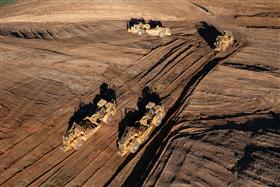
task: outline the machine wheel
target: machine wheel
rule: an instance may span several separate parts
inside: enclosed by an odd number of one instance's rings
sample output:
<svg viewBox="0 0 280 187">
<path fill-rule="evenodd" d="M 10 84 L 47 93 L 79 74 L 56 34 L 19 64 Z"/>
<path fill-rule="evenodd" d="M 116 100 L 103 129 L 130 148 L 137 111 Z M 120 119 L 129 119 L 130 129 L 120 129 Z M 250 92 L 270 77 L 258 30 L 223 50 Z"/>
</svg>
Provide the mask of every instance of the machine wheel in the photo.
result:
<svg viewBox="0 0 280 187">
<path fill-rule="evenodd" d="M 157 127 L 161 124 L 162 120 L 163 119 L 158 119 L 155 125 Z"/>
<path fill-rule="evenodd" d="M 83 140 L 79 140 L 73 147 L 76 151 L 78 149 L 83 145 L 84 141 Z"/>
<path fill-rule="evenodd" d="M 133 153 L 134 153 L 139 149 L 140 145 L 138 142 L 135 142 L 131 148 L 130 147 L 130 152 Z"/>
<path fill-rule="evenodd" d="M 106 117 L 105 117 L 103 121 L 108 124 L 109 123 L 111 122 L 113 117 L 112 118 L 112 114 L 110 114 Z"/>
<path fill-rule="evenodd" d="M 162 121 L 162 117 L 156 116 L 155 116 L 152 121 L 152 125 L 156 126 L 156 127 L 160 125 Z"/>
<path fill-rule="evenodd" d="M 140 28 L 140 25 L 134 25 L 134 29 L 137 30 L 141 29 Z"/>
<path fill-rule="evenodd" d="M 110 114 L 107 119 L 107 122 L 111 122 L 113 117 L 112 116 L 111 114 Z"/>
<path fill-rule="evenodd" d="M 86 119 L 81 122 L 81 123 L 84 128 L 94 128 L 97 126 L 95 124 L 91 123 L 92 122 L 88 119 Z"/>
<path fill-rule="evenodd" d="M 165 32 L 164 31 L 160 31 L 159 33 L 159 37 L 164 38 L 165 36 Z"/>
<path fill-rule="evenodd" d="M 221 51 L 224 51 L 222 52 L 226 51 L 226 50 L 228 46 L 224 43 L 222 43 L 221 46 Z"/>
<path fill-rule="evenodd" d="M 149 24 L 145 24 L 145 28 L 146 30 L 150 30 L 151 26 Z"/>
<path fill-rule="evenodd" d="M 144 30 L 140 29 L 137 31 L 137 35 L 143 35 L 144 34 Z"/>
</svg>

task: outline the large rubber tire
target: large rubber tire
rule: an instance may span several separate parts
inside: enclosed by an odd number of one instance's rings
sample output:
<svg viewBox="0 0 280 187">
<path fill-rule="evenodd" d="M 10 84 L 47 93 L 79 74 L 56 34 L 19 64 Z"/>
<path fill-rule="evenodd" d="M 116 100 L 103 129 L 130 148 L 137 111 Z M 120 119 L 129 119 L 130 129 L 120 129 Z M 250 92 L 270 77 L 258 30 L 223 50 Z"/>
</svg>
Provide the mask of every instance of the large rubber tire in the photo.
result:
<svg viewBox="0 0 280 187">
<path fill-rule="evenodd" d="M 143 35 L 144 34 L 144 30 L 140 29 L 137 31 L 137 35 Z"/>
<path fill-rule="evenodd" d="M 226 44 L 222 44 L 221 49 L 223 52 L 227 50 L 225 49 L 227 49 L 229 45 L 227 46 Z"/>
<path fill-rule="evenodd" d="M 111 114 L 107 117 L 107 122 L 110 123 L 112 121 L 113 117 Z"/>
<path fill-rule="evenodd" d="M 164 38 L 165 36 L 165 32 L 164 31 L 160 31 L 158 35 L 160 36 L 158 37 Z"/>
<path fill-rule="evenodd" d="M 139 149 L 140 145 L 138 142 L 135 142 L 131 148 L 130 147 L 130 152 L 133 153 L 134 153 Z"/>
<path fill-rule="evenodd" d="M 157 127 L 161 124 L 162 120 L 163 119 L 159 119 L 159 121 L 158 119 L 155 125 Z"/>
<path fill-rule="evenodd" d="M 145 28 L 146 30 L 150 30 L 151 28 L 152 27 L 148 24 L 145 24 Z"/>
<path fill-rule="evenodd" d="M 111 113 L 108 117 L 103 120 L 106 124 L 109 124 L 112 120 L 113 117 Z"/>
<path fill-rule="evenodd" d="M 83 145 L 84 141 L 83 140 L 79 140 L 75 146 L 72 147 L 76 150 L 78 149 Z"/>
<path fill-rule="evenodd" d="M 94 128 L 97 126 L 95 124 L 91 123 L 89 119 L 86 119 L 82 121 L 82 127 L 87 128 Z"/>
</svg>

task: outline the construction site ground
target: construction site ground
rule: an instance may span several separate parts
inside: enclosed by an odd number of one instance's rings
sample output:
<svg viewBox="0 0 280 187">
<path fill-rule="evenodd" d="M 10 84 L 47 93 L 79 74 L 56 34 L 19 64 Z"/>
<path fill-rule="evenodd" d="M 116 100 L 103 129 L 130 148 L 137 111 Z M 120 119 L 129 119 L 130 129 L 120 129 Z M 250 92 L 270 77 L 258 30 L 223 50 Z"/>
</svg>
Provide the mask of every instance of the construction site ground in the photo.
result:
<svg viewBox="0 0 280 187">
<path fill-rule="evenodd" d="M 279 28 L 280 6 L 278 1 L 250 1 L 246 3 L 238 1 L 227 2 L 218 0 L 212 2 L 200 0 L 195 3 L 176 1 L 158 5 L 157 1 L 152 1 L 148 9 L 142 4 L 135 2 L 125 3 L 116 1 L 110 6 L 105 3 L 84 1 L 77 6 L 78 1 L 19 1 L 0 7 L 0 50 L 1 54 L 0 117 L 0 186 L 8 186 L 149 186 L 179 185 L 200 186 L 257 186 L 280 186 L 280 57 L 280 35 Z M 118 110 L 111 124 L 102 126 L 84 145 L 77 150 L 63 152 L 60 148 L 63 136 L 73 115 L 86 104 L 92 103 L 104 84 L 114 85 Z M 118 152 L 117 141 L 124 131 L 126 124 L 120 122 L 129 115 L 126 111 L 140 107 L 139 98 L 148 100 L 146 91 L 149 88 L 158 92 L 167 113 L 162 123 L 135 154 L 128 154 L 122 157 Z M 126 20 L 136 16 L 127 12 L 137 6 L 138 16 L 161 19 L 164 25 L 172 29 L 172 35 L 164 38 L 134 35 L 126 31 Z M 224 52 L 215 53 L 213 47 L 216 36 L 224 30 L 232 30 L 236 42 Z M 116 17 L 110 17 L 112 10 Z"/>
</svg>

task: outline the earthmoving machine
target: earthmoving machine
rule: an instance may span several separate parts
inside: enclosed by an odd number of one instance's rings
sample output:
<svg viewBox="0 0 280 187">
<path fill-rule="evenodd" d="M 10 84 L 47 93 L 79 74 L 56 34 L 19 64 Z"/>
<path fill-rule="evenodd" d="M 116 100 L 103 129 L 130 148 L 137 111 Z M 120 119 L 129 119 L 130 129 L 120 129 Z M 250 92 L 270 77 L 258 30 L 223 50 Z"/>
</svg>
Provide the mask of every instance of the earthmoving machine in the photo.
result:
<svg viewBox="0 0 280 187">
<path fill-rule="evenodd" d="M 127 152 L 134 153 L 138 150 L 141 144 L 144 143 L 155 128 L 160 125 L 165 115 L 164 107 L 161 105 L 157 105 L 153 102 L 149 102 L 146 106 L 146 112 L 144 116 L 139 120 L 141 121 L 136 121 L 135 126 L 131 127 L 128 127 L 125 132 L 119 140 L 118 143 L 119 149 L 122 156 L 126 154 Z"/>
<path fill-rule="evenodd" d="M 106 123 L 106 124 L 110 123 L 112 119 L 116 112 L 116 103 L 115 101 L 111 102 L 109 102 L 103 99 L 101 99 L 97 104 L 97 109 L 93 115 L 85 117 L 83 120 L 78 123 L 74 123 L 70 130 L 68 130 L 65 134 L 63 138 L 62 145 L 62 150 L 65 151 L 71 150 L 72 148 L 77 149 L 88 139 L 100 128 L 102 122 Z"/>
<path fill-rule="evenodd" d="M 144 34 L 146 29 L 150 29 L 150 25 L 146 23 L 144 19 L 143 18 L 137 19 L 139 18 L 131 18 L 131 20 L 127 22 L 127 28 L 128 32 L 130 32 L 134 34 L 141 35 L 143 35 Z"/>
<path fill-rule="evenodd" d="M 171 30 L 168 28 L 161 27 L 157 26 L 156 28 L 145 30 L 148 35 L 151 36 L 158 36 L 162 38 L 166 36 L 170 36 L 171 34 Z"/>
<path fill-rule="evenodd" d="M 127 24 L 127 28 L 128 32 L 139 35 L 143 35 L 145 32 L 150 36 L 157 36 L 162 37 L 162 38 L 166 36 L 171 35 L 171 31 L 170 28 L 167 28 L 163 27 L 160 21 L 158 21 L 150 20 L 147 24 L 143 18 L 138 19 L 136 18 L 132 18 Z"/>
<path fill-rule="evenodd" d="M 224 31 L 222 35 L 218 36 L 217 35 L 216 42 L 214 44 L 215 48 L 214 51 L 216 52 L 225 51 L 231 44 L 232 46 L 234 42 L 234 38 L 233 35 L 231 31 Z"/>
</svg>

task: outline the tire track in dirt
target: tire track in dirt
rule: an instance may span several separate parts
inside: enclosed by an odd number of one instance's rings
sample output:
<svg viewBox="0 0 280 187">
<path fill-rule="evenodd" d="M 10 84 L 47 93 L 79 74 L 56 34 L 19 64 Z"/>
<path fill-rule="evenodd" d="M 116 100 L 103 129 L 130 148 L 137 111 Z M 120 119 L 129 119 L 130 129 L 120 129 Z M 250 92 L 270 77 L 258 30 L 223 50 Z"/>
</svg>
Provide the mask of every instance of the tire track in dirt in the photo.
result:
<svg viewBox="0 0 280 187">
<path fill-rule="evenodd" d="M 63 130 L 64 132 L 65 126 L 61 126 L 61 130 Z M 54 130 L 59 132 L 61 131 L 57 131 L 59 130 L 57 129 Z M 42 132 L 44 130 L 42 129 L 40 132 Z M 22 141 L 19 141 L 19 143 L 22 143 Z M 35 133 L 34 131 L 33 135 Z M 37 147 L 33 148 L 34 149 Z M 18 160 L 14 161 L 15 162 Z M 33 136 L 32 138 L 34 138 Z M 7 163 L 6 161 L 5 163 Z M 37 133 L 38 133 L 38 132 L 37 131 Z M 42 142 L 41 141 L 41 143 L 42 143 Z M 17 144 L 16 143 L 16 145 L 17 145 Z M 102 144 L 101 143 L 101 145 L 102 145 Z M 14 146 L 15 146 L 15 145 L 14 144 Z M 44 154 L 44 156 L 45 156 L 45 155 Z M 12 164 L 13 164 L 13 163 L 12 162 Z M 9 165 L 9 167 L 10 167 L 10 166 Z"/>
<path fill-rule="evenodd" d="M 250 132 L 250 131 L 255 132 L 259 128 L 263 128 L 261 134 L 264 132 L 269 132 L 275 128 L 277 129 L 277 122 L 272 120 L 265 128 L 261 125 L 254 125 L 254 123 L 247 122 L 244 124 L 230 124 L 209 126 L 205 128 L 199 124 L 197 128 L 196 127 L 192 128 L 191 121 L 183 122 L 180 124 L 176 124 L 177 128 L 174 126 L 168 138 L 166 138 L 167 144 L 158 159 L 162 162 L 156 162 L 152 169 L 150 177 L 146 181 L 150 185 L 154 184 L 161 185 L 157 183 L 159 179 L 161 183 L 166 181 L 166 173 L 162 174 L 163 170 L 169 170 L 163 166 L 167 164 L 164 160 L 168 153 L 167 152 L 173 141 L 179 139 L 184 138 L 188 138 L 188 140 L 194 139 L 199 146 L 202 143 L 209 143 L 210 145 L 220 149 L 223 153 L 226 150 L 233 152 L 244 145 L 237 144 L 235 148 L 228 145 L 217 144 L 217 139 L 210 137 L 214 137 L 209 133 L 223 134 L 223 132 L 216 132 L 226 129 L 234 129 L 239 133 L 245 135 L 243 139 L 239 136 L 238 142 L 249 143 L 249 147 L 252 147 L 250 141 L 255 142 L 254 139 L 258 137 L 253 136 L 249 134 L 243 133 L 247 131 Z M 233 156 L 225 157 L 225 160 L 220 160 L 210 153 L 206 153 L 213 156 L 208 157 L 204 156 L 199 156 L 199 158 L 205 160 L 211 164 L 217 164 L 217 168 L 218 167 L 222 166 L 228 171 L 224 173 L 220 171 L 217 173 L 215 172 L 215 168 L 213 168 L 216 176 L 224 177 L 223 175 L 231 175 L 226 177 L 231 177 L 232 171 L 238 172 L 235 174 L 241 176 L 246 176 L 267 184 L 273 185 L 273 181 L 277 181 L 276 179 L 272 180 L 267 176 L 257 177 L 254 175 L 255 171 L 251 173 L 246 171 L 244 173 L 240 171 L 236 171 L 238 167 L 242 167 L 245 170 L 249 169 L 249 170 L 253 169 L 241 163 L 251 163 L 246 161 L 242 161 L 243 158 L 240 159 L 240 163 L 237 162 L 235 167 L 226 167 L 225 163 L 226 164 L 230 164 L 228 158 Z M 256 159 L 251 159 L 249 155 L 253 152 L 248 151 L 249 153 L 245 157 L 246 160 L 250 160 L 253 162 L 258 159 L 263 162 L 269 164 L 275 161 L 268 161 L 268 160 L 252 156 Z M 265 147 L 269 146 L 276 145 L 277 139 L 268 144 L 264 141 L 260 141 L 261 147 L 265 146 Z M 235 140 L 234 136 L 228 136 L 229 140 L 227 141 L 231 142 Z M 207 136 L 213 140 L 213 142 L 207 140 L 202 136 Z M 256 117 L 252 115 L 251 119 L 256 119 Z M 256 166 L 258 167 L 258 164 L 252 164 L 253 167 Z M 239 158 L 237 156 L 235 151 L 235 159 Z M 253 148 L 257 151 L 260 149 L 256 148 Z M 203 179 L 208 179 L 205 175 Z M 272 172 L 271 176 L 275 176 Z M 246 147 L 245 149 L 245 155 L 246 155 Z M 263 156 L 267 154 L 261 154 Z M 247 150 L 252 150 L 251 148 Z M 273 156 L 274 158 L 278 156 Z M 190 168 L 190 173 L 192 170 Z M 280 137 L 276 135 L 276 137 Z M 263 148 L 262 150 L 267 148 Z M 177 159 L 173 160 L 173 162 Z M 274 185 L 278 183 L 276 182 Z M 252 146 L 257 147 L 259 146 Z M 277 151 L 277 145 L 276 148 Z"/>
<path fill-rule="evenodd" d="M 141 73 L 134 77 L 129 75 L 125 75 L 122 73 L 118 73 L 119 69 L 115 69 L 113 72 L 109 70 L 104 74 L 106 80 L 111 80 L 115 77 L 121 76 L 121 82 L 125 82 L 116 89 L 120 91 L 118 98 L 119 109 L 129 105 L 134 105 L 139 95 L 134 92 L 128 91 L 125 81 L 129 80 L 128 85 L 139 91 L 142 88 L 148 85 L 152 86 L 156 83 L 162 84 L 162 81 L 173 72 L 184 69 L 179 78 L 174 77 L 172 81 L 175 87 L 177 82 L 183 81 L 179 85 L 179 89 L 168 96 L 164 100 L 167 108 L 173 104 L 171 110 L 177 111 L 174 107 L 179 99 L 186 100 L 187 97 L 182 96 L 186 88 L 185 84 L 189 82 L 190 87 L 194 81 L 190 78 L 185 78 L 185 76 L 196 77 L 197 71 L 201 72 L 201 68 L 206 65 L 211 57 L 211 50 L 203 50 L 207 45 L 197 45 L 196 40 L 203 41 L 199 36 L 188 37 L 184 40 L 180 39 L 158 48 L 147 57 L 143 58 L 143 62 L 139 62 L 127 69 L 129 70 L 134 68 L 143 73 Z M 105 171 L 112 173 L 112 179 L 118 176 L 118 173 L 125 167 L 127 167 L 128 171 L 132 169 L 131 166 L 127 166 L 127 165 L 131 159 L 135 159 L 134 163 L 139 159 L 140 155 L 130 155 L 121 159 L 120 160 L 117 153 L 116 142 L 118 138 L 117 134 L 118 130 L 117 128 L 112 130 L 109 134 L 102 138 L 102 131 L 95 135 L 98 141 L 101 141 L 96 148 L 96 142 L 92 146 L 86 146 L 84 149 L 82 148 L 70 158 L 71 162 L 66 162 L 62 167 L 59 163 L 63 162 L 58 160 L 50 166 L 46 165 L 46 161 L 39 160 L 40 163 L 44 165 L 39 173 L 32 177 L 26 178 L 27 171 L 13 176 L 4 184 L 11 184 L 14 177 L 25 179 L 23 184 L 42 185 L 48 185 L 53 184 L 60 185 L 81 183 L 86 185 L 91 183 L 93 181 L 98 181 L 102 184 L 107 176 L 104 178 L 97 180 L 95 179 Z M 192 69 L 193 73 L 188 72 L 189 64 L 182 64 L 189 61 L 193 62 L 191 64 L 201 63 L 199 65 L 195 65 Z M 29 171 L 34 173 L 33 168 L 37 165 L 35 164 L 27 168 Z M 179 96 L 181 91 L 182 91 L 181 95 L 175 104 L 173 103 L 173 99 Z M 204 52 L 209 53 L 209 56 L 206 55 L 205 59 L 200 57 Z M 165 93 L 165 89 L 159 89 L 160 94 Z M 66 126 L 61 126 L 59 131 L 60 133 Z M 112 141 L 108 142 L 108 136 L 112 136 Z M 148 143 L 143 145 L 149 149 L 150 144 Z M 149 142 L 154 141 L 154 133 Z M 69 168 L 75 168 L 74 172 L 69 170 Z M 59 132 L 51 131 L 54 132 L 54 137 Z M 157 131 L 163 136 L 163 131 Z M 107 76 L 113 73 L 113 77 L 109 77 Z M 172 112 L 168 112 L 168 116 L 171 116 Z M 97 147 L 105 147 L 104 149 L 98 149 Z M 47 172 L 42 172 L 47 168 Z M 190 45 L 194 46 L 194 48 L 188 46 Z M 110 158 L 108 160 L 104 161 L 106 158 Z M 110 171 L 108 171 L 108 166 L 110 167 Z M 111 153 L 115 153 L 113 157 Z M 95 159 L 94 155 L 98 155 Z M 154 81 L 151 81 L 151 76 Z M 165 119 L 167 123 L 169 120 Z M 83 179 L 80 178 L 82 174 Z M 188 55 L 193 54 L 191 57 Z M 169 73 L 166 68 L 170 71 Z"/>
<path fill-rule="evenodd" d="M 113 177 L 105 184 L 108 185 L 110 184 L 110 180 L 111 182 L 113 178 L 116 177 L 117 173 L 119 173 L 124 166 L 123 164 L 122 168 L 121 168 L 116 171 L 116 175 L 114 176 L 113 174 Z M 167 102 L 164 102 L 166 106 L 167 105 L 167 106 L 171 103 L 167 104 L 166 103 Z M 126 160 L 125 162 L 128 163 L 130 162 Z M 132 159 L 130 156 L 129 159 Z M 160 92 L 160 91 L 159 90 L 159 92 Z"/>
<path fill-rule="evenodd" d="M 108 144 L 107 146 L 109 146 Z M 118 105 L 118 107 L 119 107 L 119 106 Z M 115 138 L 115 140 L 116 140 L 116 139 Z M 103 157 L 103 159 L 104 159 L 104 158 Z M 94 164 L 95 164 L 95 163 L 94 162 Z"/>
<path fill-rule="evenodd" d="M 112 181 L 112 179 L 118 175 L 118 174 L 126 164 L 122 164 L 120 168 L 118 168 L 114 175 L 113 175 L 111 179 L 109 179 L 109 181 L 105 184 L 108 185 L 110 184 L 110 181 Z M 133 159 L 132 158 L 130 154 L 128 157 L 128 161 L 127 159 L 124 163 L 129 163 L 129 159 Z M 96 180 L 98 180 L 97 178 Z M 167 105 L 168 107 L 168 104 Z"/>
<path fill-rule="evenodd" d="M 53 116 L 57 119 L 59 119 L 54 116 L 58 113 L 56 112 L 53 113 L 45 118 L 35 122 L 35 123 L 28 125 L 20 129 L 15 130 L 18 131 L 20 131 L 23 133 L 19 133 L 20 134 L 23 136 L 29 136 L 27 135 L 32 132 L 34 133 L 40 130 L 41 134 L 44 129 L 45 128 L 41 129 L 37 124 L 41 122 L 51 118 Z M 1 146 L 1 152 L 6 152 L 10 149 L 17 145 L 18 143 L 22 143 L 22 140 L 25 140 L 25 137 L 18 137 L 18 136 L 12 140 L 17 142 L 14 143 L 10 142 L 6 142 L 9 144 Z M 74 101 L 68 105 L 68 106 L 72 106 L 71 105 L 71 104 L 76 102 L 80 99 L 79 98 L 75 100 L 71 100 Z M 69 107 L 68 110 L 64 110 L 64 113 L 69 112 L 71 108 Z M 67 108 L 67 106 L 62 107 L 59 109 Z M 26 131 L 30 133 L 25 133 L 22 132 L 22 131 Z M 93 91 L 89 91 L 90 94 Z M 21 139 L 17 140 L 18 138 L 23 138 Z M 31 130 L 33 131 L 30 131 Z"/>
<path fill-rule="evenodd" d="M 39 141 L 35 146 L 33 143 L 33 147 L 30 147 L 30 144 L 26 144 L 25 142 L 29 138 L 31 142 L 34 138 L 38 140 L 42 139 L 38 137 L 45 137 L 45 132 L 43 132 L 47 130 L 46 128 L 39 128 L 37 124 L 41 121 L 45 120 L 46 122 L 47 118 L 49 121 L 51 117 L 54 117 L 53 121 L 59 122 L 57 121 L 60 121 L 55 119 L 61 119 L 61 116 L 56 116 L 58 112 L 54 112 L 49 116 L 37 122 L 27 126 L 26 130 L 31 129 L 35 132 L 32 132 L 31 130 L 31 134 L 27 133 L 23 133 L 26 137 L 23 138 L 25 139 L 20 139 L 16 142 L 10 147 L 5 151 L 1 152 L 7 154 L 8 154 L 10 150 L 17 150 L 17 147 L 21 147 L 22 150 L 25 146 L 27 148 L 23 149 L 27 152 L 21 152 L 28 157 L 28 153 L 33 153 L 32 152 L 32 150 L 33 150 L 44 142 L 47 140 L 45 139 L 49 139 L 51 138 L 47 136 L 46 138 L 41 141 Z M 61 132 L 65 131 L 65 126 L 61 125 L 60 124 L 60 128 L 58 129 L 54 127 L 51 131 L 48 129 L 48 133 L 55 138 L 57 134 L 53 132 L 57 132 L 61 135 Z M 12 154 L 18 157 L 16 158 L 19 158 L 15 160 L 12 158 L 7 157 L 7 159 L 10 159 L 11 161 L 7 161 L 3 162 L 7 165 L 12 161 L 12 162 L 11 165 L 5 167 L 7 168 L 16 163 L 18 159 L 22 159 L 26 157 L 23 156 L 23 157 L 18 154 Z M 61 114 L 62 116 L 73 108 L 65 106 L 60 109 L 66 109 Z M 72 103 L 69 103 L 68 106 L 72 106 L 70 105 L 80 99 L 76 99 L 72 100 Z M 88 93 L 88 94 L 92 95 L 92 91 L 91 89 Z M 1 155 L 1 160 L 3 160 L 3 155 Z M 38 138 L 33 137 L 35 134 Z M 96 92 L 96 89 L 93 91 Z M 25 129 L 21 129 L 21 131 L 23 130 Z M 25 163 L 21 163 L 19 164 L 23 164 Z M 3 148 L 2 146 L 1 149 Z M 3 174 L 2 172 L 1 175 Z M 30 151 L 31 148 L 31 152 Z"/>
<path fill-rule="evenodd" d="M 167 134 L 170 132 L 172 125 L 167 126 L 176 120 L 177 116 L 179 115 L 181 110 L 187 105 L 189 96 L 190 96 L 202 78 L 210 71 L 215 67 L 217 63 L 232 54 L 241 46 L 242 42 L 238 44 L 237 43 L 229 50 L 221 56 L 219 54 L 208 60 L 201 65 L 188 80 L 183 81 L 186 85 L 175 103 L 169 109 L 158 133 L 153 133 L 151 137 L 153 141 L 147 148 L 142 157 L 138 162 L 135 167 L 138 170 L 132 170 L 131 174 L 127 178 L 123 185 L 133 184 L 132 180 L 133 181 L 139 181 L 136 185 L 141 185 L 144 181 L 157 159 L 153 160 L 154 158 L 158 158 L 162 150 L 160 149 L 164 148 L 165 143 L 159 144 L 159 142 L 163 142 Z M 105 184 L 110 184 L 114 178 L 112 178 Z M 144 155 L 157 155 L 152 158 Z"/>
<path fill-rule="evenodd" d="M 55 175 L 53 177 L 54 182 L 55 181 L 59 180 L 60 177 L 59 177 Z M 123 94 L 122 97 L 127 97 L 127 93 L 128 95 L 129 93 L 124 92 L 124 96 Z M 48 184 L 48 182 L 52 181 L 52 179 L 48 179 L 50 180 L 45 183 Z M 117 140 L 117 137 L 114 142 L 113 140 L 114 143 L 114 145 Z M 118 100 L 123 100 L 119 98 L 118 98 Z M 97 164 L 93 162 L 92 166 L 94 163 L 95 165 Z M 80 168 L 83 169 L 83 167 Z M 137 98 L 136 96 L 135 99 Z M 64 172 L 63 174 L 65 174 Z"/>
</svg>

